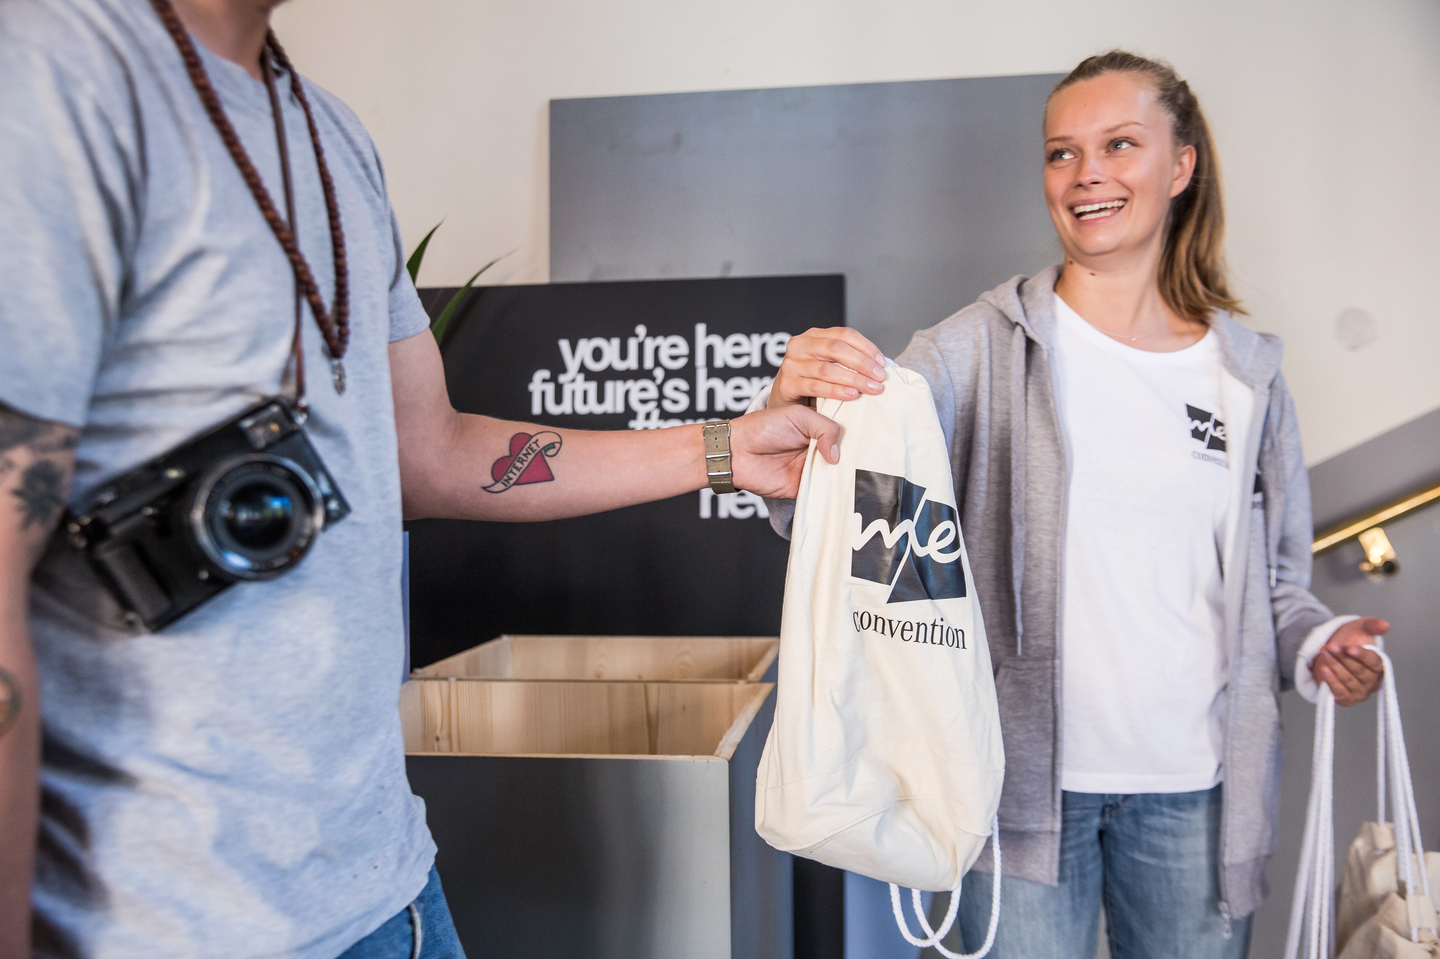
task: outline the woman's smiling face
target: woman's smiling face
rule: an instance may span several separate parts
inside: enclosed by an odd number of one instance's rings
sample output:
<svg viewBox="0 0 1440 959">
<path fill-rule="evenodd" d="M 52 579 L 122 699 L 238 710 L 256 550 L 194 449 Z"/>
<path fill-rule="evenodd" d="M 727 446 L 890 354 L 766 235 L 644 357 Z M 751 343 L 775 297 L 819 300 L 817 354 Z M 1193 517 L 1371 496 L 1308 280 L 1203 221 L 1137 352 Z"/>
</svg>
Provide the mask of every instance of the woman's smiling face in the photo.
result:
<svg viewBox="0 0 1440 959">
<path fill-rule="evenodd" d="M 1195 161 L 1195 148 L 1175 144 L 1172 121 L 1148 78 L 1132 72 L 1112 72 L 1068 86 L 1053 95 L 1046 109 L 1044 187 L 1049 214 L 1069 260 L 1085 265 L 1125 268 L 1135 257 L 1161 249 L 1170 200 L 1188 186 Z"/>
</svg>

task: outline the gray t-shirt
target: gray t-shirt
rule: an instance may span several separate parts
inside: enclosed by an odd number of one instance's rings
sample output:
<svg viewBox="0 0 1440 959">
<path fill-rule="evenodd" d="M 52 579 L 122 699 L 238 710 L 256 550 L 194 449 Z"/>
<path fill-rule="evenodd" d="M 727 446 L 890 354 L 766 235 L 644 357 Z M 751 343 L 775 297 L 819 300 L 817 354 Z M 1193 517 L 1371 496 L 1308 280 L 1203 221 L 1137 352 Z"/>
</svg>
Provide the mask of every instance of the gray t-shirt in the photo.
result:
<svg viewBox="0 0 1440 959">
<path fill-rule="evenodd" d="M 298 569 L 271 582 L 238 584 L 156 635 L 126 636 L 95 627 L 40 588 L 32 588 L 32 629 L 40 668 L 44 735 L 42 835 L 34 898 L 40 956 L 333 957 L 400 910 L 422 889 L 435 854 L 421 803 L 408 789 L 396 704 L 402 657 L 400 491 L 387 345 L 426 330 L 427 320 L 403 267 L 402 249 L 375 149 L 356 117 L 333 96 L 306 84 L 339 200 L 348 255 L 351 311 L 347 393 L 334 392 L 316 323 L 306 310 L 304 330 L 313 414 L 306 431 L 353 508 L 350 516 L 322 533 Z M 179 53 L 145 0 L 5 0 L 0 3 L 0 401 L 25 413 L 82 427 L 72 505 L 84 505 L 97 484 L 280 392 L 294 320 L 292 271 L 184 73 Z M 283 194 L 271 108 L 263 84 L 201 47 L 202 60 L 250 156 L 282 212 Z M 280 84 L 296 187 L 300 244 L 329 304 L 334 278 L 326 213 L 304 116 L 282 74 Z"/>
</svg>

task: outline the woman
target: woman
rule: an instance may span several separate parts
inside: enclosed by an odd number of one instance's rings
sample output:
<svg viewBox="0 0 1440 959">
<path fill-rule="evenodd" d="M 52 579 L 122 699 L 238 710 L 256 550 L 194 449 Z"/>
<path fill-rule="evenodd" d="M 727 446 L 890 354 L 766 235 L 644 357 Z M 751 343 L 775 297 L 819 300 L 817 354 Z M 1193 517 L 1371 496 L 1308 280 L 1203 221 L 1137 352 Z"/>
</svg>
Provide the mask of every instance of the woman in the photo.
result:
<svg viewBox="0 0 1440 959">
<path fill-rule="evenodd" d="M 1311 521 L 1307 480 L 1292 401 L 1279 370 L 1281 343 L 1237 324 L 1221 257 L 1223 219 L 1217 164 L 1204 116 L 1186 84 L 1165 64 L 1116 50 L 1081 62 L 1051 93 L 1045 115 L 1044 198 L 1065 254 L 1064 265 L 1007 282 L 938 326 L 918 333 L 898 362 L 927 377 L 946 433 L 967 543 L 995 665 L 1008 769 L 999 813 L 1004 855 L 1001 921 L 993 955 L 1005 959 L 1093 959 L 1102 905 L 1114 955 L 1129 957 L 1239 957 L 1247 950 L 1251 914 L 1266 895 L 1264 865 L 1275 847 L 1281 741 L 1277 697 L 1280 688 L 1326 682 L 1346 706 L 1366 698 L 1380 682 L 1379 657 L 1361 647 L 1389 628 L 1382 620 L 1335 617 L 1309 591 Z M 792 340 L 768 401 L 771 406 L 882 391 L 884 356 L 852 329 L 813 330 Z M 992 877 L 974 872 L 964 887 L 960 925 L 967 950 L 984 941 Z M 788 530 L 791 504 L 777 504 L 771 520 Z"/>
</svg>

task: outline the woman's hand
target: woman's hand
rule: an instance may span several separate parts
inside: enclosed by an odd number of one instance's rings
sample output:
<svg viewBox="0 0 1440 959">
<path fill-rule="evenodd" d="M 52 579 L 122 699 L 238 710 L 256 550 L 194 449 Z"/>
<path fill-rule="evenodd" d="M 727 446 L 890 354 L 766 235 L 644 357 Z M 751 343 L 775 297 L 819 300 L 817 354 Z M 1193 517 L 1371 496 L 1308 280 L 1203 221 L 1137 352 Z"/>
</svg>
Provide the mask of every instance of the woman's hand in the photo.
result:
<svg viewBox="0 0 1440 959">
<path fill-rule="evenodd" d="M 809 397 L 854 399 L 862 393 L 877 394 L 883 391 L 885 357 L 869 340 L 854 330 L 846 327 L 813 329 L 790 339 L 783 362 L 774 380 L 768 406 L 772 408 L 806 402 Z"/>
<path fill-rule="evenodd" d="M 1330 686 L 1337 704 L 1344 706 L 1354 705 L 1367 699 L 1380 685 L 1383 675 L 1383 663 L 1378 654 L 1362 647 L 1374 643 L 1375 638 L 1389 632 L 1389 622 L 1373 618 L 1362 618 L 1341 626 L 1315 656 L 1310 667 L 1315 679 Z"/>
</svg>

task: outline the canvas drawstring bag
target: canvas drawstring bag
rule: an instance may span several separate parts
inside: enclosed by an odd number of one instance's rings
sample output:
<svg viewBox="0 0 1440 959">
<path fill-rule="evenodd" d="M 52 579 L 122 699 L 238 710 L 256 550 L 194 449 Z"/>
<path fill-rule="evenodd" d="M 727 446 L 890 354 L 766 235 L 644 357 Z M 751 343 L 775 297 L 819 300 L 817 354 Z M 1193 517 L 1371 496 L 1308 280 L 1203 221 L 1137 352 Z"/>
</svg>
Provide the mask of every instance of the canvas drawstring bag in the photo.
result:
<svg viewBox="0 0 1440 959">
<path fill-rule="evenodd" d="M 831 466 L 810 447 L 796 503 L 782 619 L 776 711 L 757 776 L 756 829 L 778 849 L 891 883 L 895 915 L 908 942 L 954 955 L 938 945 L 955 921 L 961 880 L 993 835 L 996 877 L 987 952 L 998 920 L 1000 854 L 996 816 L 1005 769 L 998 710 L 985 630 L 963 544 L 947 449 L 928 384 L 921 376 L 891 363 L 884 393 L 849 401 L 821 400 L 817 409 L 842 425 L 841 461 Z M 942 928 L 930 930 L 917 890 L 954 892 Z M 924 938 L 910 934 L 901 908 L 899 886 L 908 887 Z"/>
</svg>

